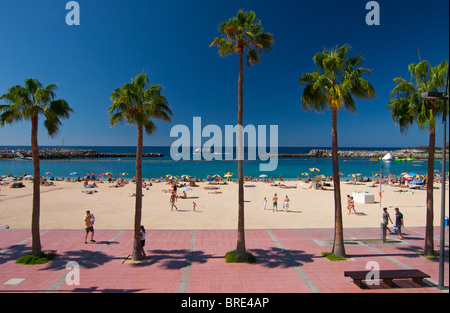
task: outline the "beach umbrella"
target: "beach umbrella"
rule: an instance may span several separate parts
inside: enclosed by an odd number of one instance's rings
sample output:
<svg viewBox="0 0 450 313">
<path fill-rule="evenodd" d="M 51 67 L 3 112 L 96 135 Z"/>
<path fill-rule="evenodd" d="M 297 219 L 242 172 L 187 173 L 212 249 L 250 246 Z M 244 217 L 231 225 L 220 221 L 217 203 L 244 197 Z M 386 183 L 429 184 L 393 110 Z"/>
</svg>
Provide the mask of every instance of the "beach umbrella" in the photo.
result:
<svg viewBox="0 0 450 313">
<path fill-rule="evenodd" d="M 187 175 L 182 175 L 181 178 L 183 180 L 190 180 L 191 178 L 191 176 Z"/>
<path fill-rule="evenodd" d="M 304 176 L 309 176 L 309 173 L 305 172 L 300 175 Z"/>
<path fill-rule="evenodd" d="M 216 179 L 212 176 L 208 176 L 210 177 L 207 177 L 207 181 L 213 181 Z"/>
<path fill-rule="evenodd" d="M 351 174 L 347 176 L 352 177 L 354 178 L 362 175 L 358 173 L 356 174 Z"/>
<path fill-rule="evenodd" d="M 173 180 L 174 178 L 172 175 L 168 174 L 165 176 L 166 180 Z"/>
<path fill-rule="evenodd" d="M 422 185 L 423 183 L 423 182 L 415 180 L 411 181 L 408 183 L 413 184 Z"/>
<path fill-rule="evenodd" d="M 230 177 L 234 175 L 235 174 L 229 172 L 225 174 L 224 177 Z M 260 175 L 260 177 L 261 177 L 261 176 Z"/>
<path fill-rule="evenodd" d="M 97 176 L 102 177 L 103 177 L 107 175 L 106 173 L 104 174 L 100 174 Z"/>
<path fill-rule="evenodd" d="M 418 175 L 417 174 L 413 172 L 409 172 L 411 173 L 408 173 L 408 175 L 414 176 Z"/>
<path fill-rule="evenodd" d="M 6 178 L 15 177 L 10 173 L 6 175 Z"/>
<path fill-rule="evenodd" d="M 52 172 L 45 172 L 46 175 L 53 175 Z"/>
<path fill-rule="evenodd" d="M 220 175 L 216 174 L 212 176 L 214 179 L 219 178 L 220 180 L 221 176 Z"/>
<path fill-rule="evenodd" d="M 31 175 L 27 175 L 23 178 L 26 179 L 31 179 L 34 177 Z"/>
<path fill-rule="evenodd" d="M 122 173 L 119 175 L 124 176 L 128 176 L 130 174 L 126 173 Z"/>
<path fill-rule="evenodd" d="M 269 176 L 265 174 L 263 174 L 258 177 L 260 178 L 266 178 Z"/>
<path fill-rule="evenodd" d="M 339 174 L 340 176 L 344 176 L 344 174 L 340 172 Z"/>
<path fill-rule="evenodd" d="M 315 172 L 320 172 L 320 169 L 316 168 L 310 168 L 309 170 L 314 173 Z"/>
</svg>

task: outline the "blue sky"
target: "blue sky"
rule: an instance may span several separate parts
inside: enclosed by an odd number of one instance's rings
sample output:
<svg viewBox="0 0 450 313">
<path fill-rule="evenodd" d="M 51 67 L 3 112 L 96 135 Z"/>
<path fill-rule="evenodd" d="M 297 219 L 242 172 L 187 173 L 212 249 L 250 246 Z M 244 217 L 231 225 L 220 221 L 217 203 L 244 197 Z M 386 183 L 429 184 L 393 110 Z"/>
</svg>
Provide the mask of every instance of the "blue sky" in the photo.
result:
<svg viewBox="0 0 450 313">
<path fill-rule="evenodd" d="M 413 125 L 407 135 L 402 135 L 393 122 L 387 107 L 395 76 L 409 78 L 408 64 L 419 61 L 418 52 L 434 66 L 449 58 L 449 2 L 445 0 L 380 0 L 381 26 L 368 26 L 365 22 L 367 0 L 330 1 L 270 0 L 246 1 L 224 0 L 168 0 L 164 1 L 144 0 L 79 0 L 81 26 L 68 26 L 65 22 L 67 12 L 65 0 L 1 0 L 0 5 L 0 94 L 4 94 L 10 86 L 23 83 L 26 78 L 36 78 L 44 84 L 57 83 L 59 88 L 57 96 L 66 100 L 75 111 L 70 120 L 65 120 L 60 134 L 52 140 L 40 126 L 39 145 L 61 145 L 64 137 L 64 145 L 136 145 L 136 128 L 125 124 L 110 128 L 106 111 L 111 104 L 110 97 L 112 91 L 143 71 L 147 71 L 150 80 L 161 85 L 174 113 L 172 124 L 157 122 L 158 132 L 145 138 L 144 145 L 171 145 L 175 138 L 169 137 L 171 126 L 182 124 L 192 127 L 192 117 L 202 117 L 202 124 L 235 125 L 237 120 L 237 56 L 219 58 L 216 48 L 208 47 L 217 33 L 218 24 L 235 15 L 238 9 L 255 11 L 257 18 L 262 20 L 264 30 L 273 34 L 275 41 L 272 53 L 261 56 L 262 62 L 245 71 L 244 100 L 244 125 L 279 125 L 279 146 L 302 146 L 331 147 L 331 113 L 304 112 L 300 106 L 301 89 L 298 80 L 303 73 L 315 71 L 312 59 L 316 51 L 349 43 L 353 54 L 363 54 L 365 61 L 364 65 L 374 73 L 366 77 L 376 87 L 377 99 L 357 102 L 358 114 L 350 114 L 342 110 L 338 116 L 339 145 L 343 147 L 411 147 L 428 144 L 428 135 Z M 30 122 L 24 122 L 0 128 L 0 145 L 30 145 Z M 437 145 L 441 147 L 442 127 L 439 123 L 437 130 Z"/>
</svg>

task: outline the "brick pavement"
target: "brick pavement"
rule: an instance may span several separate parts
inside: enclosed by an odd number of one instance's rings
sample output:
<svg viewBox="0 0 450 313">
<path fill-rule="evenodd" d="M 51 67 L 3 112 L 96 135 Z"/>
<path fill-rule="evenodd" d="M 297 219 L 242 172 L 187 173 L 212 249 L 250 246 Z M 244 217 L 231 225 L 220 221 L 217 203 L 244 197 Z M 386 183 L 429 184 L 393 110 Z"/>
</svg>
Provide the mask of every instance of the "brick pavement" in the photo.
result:
<svg viewBox="0 0 450 313">
<path fill-rule="evenodd" d="M 429 260 L 418 255 L 416 251 L 423 249 L 425 228 L 406 228 L 404 241 L 397 244 L 379 244 L 355 241 L 379 238 L 380 229 L 345 229 L 345 239 L 350 241 L 346 246 L 346 252 L 352 259 L 342 262 L 331 262 L 321 256 L 321 252 L 331 251 L 329 243 L 333 236 L 333 229 L 250 230 L 246 230 L 246 246 L 257 257 L 257 264 L 227 264 L 224 260 L 225 253 L 236 248 L 236 230 L 181 230 L 177 231 L 147 230 L 146 252 L 151 257 L 142 263 L 128 262 L 127 257 L 131 254 L 133 231 L 97 230 L 95 234 L 96 243 L 84 244 L 84 230 L 44 230 L 40 233 L 43 250 L 57 250 L 57 257 L 47 264 L 30 266 L 15 264 L 16 259 L 30 250 L 31 235 L 29 230 L 0 230 L 0 292 L 131 292 L 154 293 L 304 293 L 442 293 L 436 287 L 438 279 L 438 260 Z M 432 276 L 420 286 L 408 280 L 397 280 L 392 288 L 382 284 L 360 288 L 342 274 L 348 270 L 364 270 L 369 261 L 376 261 L 382 269 L 399 269 L 416 268 Z M 66 283 L 66 276 L 73 268 L 66 269 L 66 264 L 71 261 L 80 265 L 78 286 Z M 446 241 L 445 286 L 449 285 L 448 236 Z M 435 249 L 439 249 L 439 227 L 435 229 Z M 77 276 L 69 275 L 72 280 Z"/>
</svg>

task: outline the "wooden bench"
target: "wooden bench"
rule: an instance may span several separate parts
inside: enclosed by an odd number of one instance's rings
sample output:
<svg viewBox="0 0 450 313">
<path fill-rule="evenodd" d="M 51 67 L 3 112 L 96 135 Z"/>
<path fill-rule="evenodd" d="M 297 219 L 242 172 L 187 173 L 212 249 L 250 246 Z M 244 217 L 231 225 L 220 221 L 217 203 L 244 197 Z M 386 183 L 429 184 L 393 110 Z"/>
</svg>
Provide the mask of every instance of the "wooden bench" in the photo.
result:
<svg viewBox="0 0 450 313">
<path fill-rule="evenodd" d="M 422 271 L 415 269 L 408 269 L 404 270 L 379 270 L 379 279 L 386 283 L 390 287 L 392 287 L 392 283 L 393 279 L 407 279 L 411 278 L 416 284 L 422 285 L 424 278 L 431 278 L 428 274 L 422 272 Z M 366 279 L 367 275 L 373 271 L 345 271 L 343 276 L 352 278 L 354 283 L 361 288 L 361 282 Z"/>
</svg>

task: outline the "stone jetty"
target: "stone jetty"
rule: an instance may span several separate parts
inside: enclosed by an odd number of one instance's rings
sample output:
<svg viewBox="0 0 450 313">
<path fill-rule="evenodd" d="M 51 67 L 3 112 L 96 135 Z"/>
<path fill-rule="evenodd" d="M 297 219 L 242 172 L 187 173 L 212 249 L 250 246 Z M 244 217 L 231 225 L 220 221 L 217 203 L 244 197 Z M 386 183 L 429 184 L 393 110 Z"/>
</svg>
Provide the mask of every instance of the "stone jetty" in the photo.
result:
<svg viewBox="0 0 450 313">
<path fill-rule="evenodd" d="M 106 158 L 115 158 L 130 157 L 134 157 L 137 155 L 133 153 L 101 153 L 95 150 L 81 149 L 53 149 L 49 150 L 40 150 L 39 155 L 40 159 L 83 159 Z M 31 150 L 0 150 L 0 159 L 23 159 L 27 160 L 31 159 L 32 155 Z M 153 158 L 157 158 L 165 156 L 160 153 L 144 153 L 142 157 Z"/>
<path fill-rule="evenodd" d="M 386 154 L 390 153 L 393 158 L 398 158 L 402 159 L 407 158 L 424 159 L 428 159 L 428 151 L 423 150 L 409 149 L 402 149 L 398 150 L 339 150 L 338 152 L 339 158 L 363 158 L 374 159 L 383 158 Z M 332 158 L 332 150 L 318 149 L 312 149 L 309 153 L 305 154 L 278 154 L 277 156 L 280 158 Z M 442 159 L 442 152 L 440 149 L 435 151 L 435 159 Z M 275 156 L 273 155 L 263 155 L 266 156 Z M 448 150 L 447 153 L 448 156 Z"/>
</svg>

